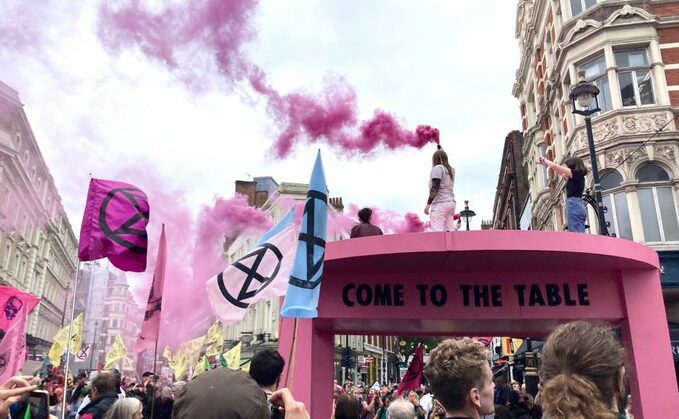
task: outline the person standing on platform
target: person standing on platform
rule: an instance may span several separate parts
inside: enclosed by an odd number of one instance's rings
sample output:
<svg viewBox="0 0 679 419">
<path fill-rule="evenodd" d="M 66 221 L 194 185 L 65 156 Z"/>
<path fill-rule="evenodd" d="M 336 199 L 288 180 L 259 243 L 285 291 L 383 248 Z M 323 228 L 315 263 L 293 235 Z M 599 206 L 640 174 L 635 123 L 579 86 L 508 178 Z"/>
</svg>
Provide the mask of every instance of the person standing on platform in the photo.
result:
<svg viewBox="0 0 679 419">
<path fill-rule="evenodd" d="M 587 212 L 582 200 L 582 197 L 585 186 L 585 176 L 588 171 L 582 160 L 577 157 L 571 157 L 565 161 L 565 166 L 562 166 L 540 156 L 539 163 L 546 167 L 550 168 L 556 173 L 567 179 L 566 184 L 566 191 L 567 195 L 566 206 L 566 215 L 569 232 L 585 233 L 585 224 L 587 216 Z"/>
<path fill-rule="evenodd" d="M 350 238 L 364 237 L 367 236 L 381 235 L 383 234 L 382 230 L 378 227 L 370 223 L 370 219 L 373 211 L 369 208 L 364 208 L 358 211 L 358 216 L 360 223 L 354 226 L 351 231 Z"/>
<path fill-rule="evenodd" d="M 432 160 L 432 169 L 430 173 L 429 191 L 429 196 L 423 213 L 430 215 L 431 231 L 453 231 L 454 227 L 453 224 L 456 204 L 454 190 L 455 171 L 449 164 L 447 154 L 442 150 L 439 144 L 438 149 L 433 155 Z"/>
</svg>

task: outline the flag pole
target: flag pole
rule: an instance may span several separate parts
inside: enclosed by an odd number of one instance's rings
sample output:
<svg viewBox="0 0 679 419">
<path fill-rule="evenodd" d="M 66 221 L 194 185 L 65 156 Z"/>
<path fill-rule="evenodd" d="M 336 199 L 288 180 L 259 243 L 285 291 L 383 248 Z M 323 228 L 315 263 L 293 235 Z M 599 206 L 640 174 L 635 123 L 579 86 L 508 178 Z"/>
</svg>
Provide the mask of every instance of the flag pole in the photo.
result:
<svg viewBox="0 0 679 419">
<path fill-rule="evenodd" d="M 155 380 L 157 364 L 156 359 L 157 359 L 158 339 L 158 333 L 157 332 L 156 337 L 154 350 L 153 365 L 153 373 L 152 380 Z M 152 400 L 151 407 L 150 418 L 154 418 L 155 396 L 156 384 L 155 381 L 153 386 L 152 393 Z"/>
<path fill-rule="evenodd" d="M 66 349 L 66 361 L 64 375 L 64 379 L 62 399 L 62 406 L 61 419 L 65 419 L 66 411 L 67 380 L 68 372 L 70 369 L 70 348 L 72 341 L 73 325 L 75 313 L 75 301 L 80 269 L 80 259 L 76 257 L 76 272 L 73 286 L 72 303 L 69 328 L 67 348 Z"/>
<path fill-rule="evenodd" d="M 294 381 L 294 372 L 296 349 L 296 342 L 298 326 L 298 318 L 294 318 L 292 341 L 290 350 L 289 365 L 286 374 L 285 386 L 292 391 L 292 384 Z"/>
</svg>

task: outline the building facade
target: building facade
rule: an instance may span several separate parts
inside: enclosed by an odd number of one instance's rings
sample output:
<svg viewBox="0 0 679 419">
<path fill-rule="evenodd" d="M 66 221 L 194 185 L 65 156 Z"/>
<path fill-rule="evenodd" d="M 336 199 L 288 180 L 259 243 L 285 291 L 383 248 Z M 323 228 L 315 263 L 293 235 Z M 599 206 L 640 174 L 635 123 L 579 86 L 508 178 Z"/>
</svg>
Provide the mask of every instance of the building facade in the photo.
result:
<svg viewBox="0 0 679 419">
<path fill-rule="evenodd" d="M 540 155 L 561 164 L 569 156 L 582 157 L 589 167 L 590 160 L 584 118 L 573 114 L 569 92 L 579 79 L 579 74 L 599 88 L 598 101 L 601 111 L 592 116 L 594 140 L 609 231 L 618 238 L 646 244 L 658 252 L 662 267 L 661 279 L 668 317 L 674 340 L 679 341 L 679 163 L 679 136 L 676 119 L 679 102 L 679 1 L 655 0 L 523 0 L 518 2 L 516 18 L 516 35 L 522 55 L 512 94 L 519 99 L 523 134 L 523 154 L 529 187 L 529 195 L 522 210 L 520 223 L 536 229 L 561 231 L 565 226 L 565 180 L 537 163 Z M 597 234 L 596 215 L 589 207 L 589 233 Z M 592 178 L 587 176 L 587 187 L 592 187 Z"/>
<path fill-rule="evenodd" d="M 520 229 L 520 223 L 521 211 L 529 192 L 528 181 L 524 164 L 522 151 L 523 139 L 521 132 L 515 130 L 509 133 L 505 139 L 498 181 L 494 203 L 492 229 Z"/>
<path fill-rule="evenodd" d="M 0 282 L 34 294 L 42 300 L 30 315 L 27 328 L 30 359 L 39 359 L 48 352 L 53 337 L 67 318 L 66 307 L 70 298 L 69 286 L 76 273 L 76 260 L 77 242 L 63 207 L 54 181 L 42 156 L 17 92 L 0 81 Z"/>
</svg>

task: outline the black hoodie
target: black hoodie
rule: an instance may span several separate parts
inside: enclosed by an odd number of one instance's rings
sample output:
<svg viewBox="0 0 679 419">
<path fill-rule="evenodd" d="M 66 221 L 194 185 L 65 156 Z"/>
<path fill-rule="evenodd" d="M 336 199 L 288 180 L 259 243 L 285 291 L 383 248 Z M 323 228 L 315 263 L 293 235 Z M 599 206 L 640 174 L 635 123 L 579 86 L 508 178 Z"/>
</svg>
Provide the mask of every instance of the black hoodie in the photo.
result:
<svg viewBox="0 0 679 419">
<path fill-rule="evenodd" d="M 82 409 L 79 413 L 81 419 L 102 419 L 114 403 L 119 399 L 119 395 L 114 392 L 109 393 L 105 393 L 100 396 Z"/>
</svg>

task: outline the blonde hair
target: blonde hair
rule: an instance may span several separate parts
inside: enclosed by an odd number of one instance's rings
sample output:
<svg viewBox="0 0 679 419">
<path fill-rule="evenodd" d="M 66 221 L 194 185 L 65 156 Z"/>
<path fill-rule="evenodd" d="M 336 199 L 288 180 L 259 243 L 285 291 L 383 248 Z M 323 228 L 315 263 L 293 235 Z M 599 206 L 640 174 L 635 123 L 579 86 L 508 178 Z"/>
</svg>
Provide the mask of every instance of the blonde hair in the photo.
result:
<svg viewBox="0 0 679 419">
<path fill-rule="evenodd" d="M 431 352 L 429 361 L 425 367 L 424 373 L 429 381 L 434 396 L 443 406 L 447 410 L 456 410 L 464 408 L 466 396 L 472 388 L 483 386 L 485 368 L 488 368 L 488 352 L 483 344 L 470 338 L 466 337 L 461 339 L 447 339 L 440 344 Z"/>
<path fill-rule="evenodd" d="M 133 419 L 134 415 L 142 408 L 142 403 L 136 398 L 130 397 L 120 399 L 114 403 L 107 413 L 104 419 Z"/>
<path fill-rule="evenodd" d="M 540 372 L 543 387 L 541 392 L 544 411 L 550 419 L 607 419 L 617 417 L 613 411 L 616 406 L 611 406 L 611 402 L 617 398 L 618 392 L 617 385 L 620 369 L 624 365 L 625 359 L 624 349 L 617 341 L 609 326 L 579 321 L 558 326 L 549 336 L 542 350 L 542 364 Z"/>
</svg>

